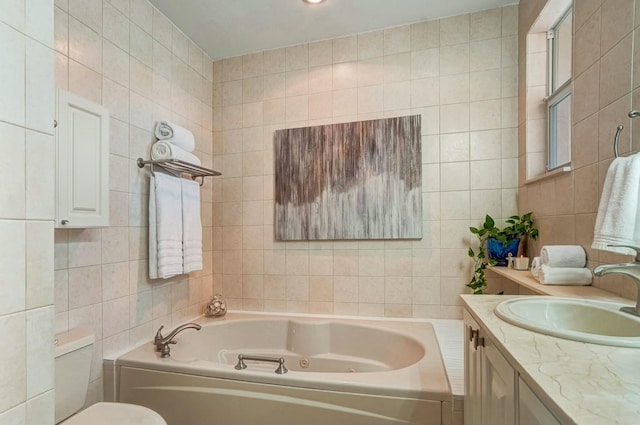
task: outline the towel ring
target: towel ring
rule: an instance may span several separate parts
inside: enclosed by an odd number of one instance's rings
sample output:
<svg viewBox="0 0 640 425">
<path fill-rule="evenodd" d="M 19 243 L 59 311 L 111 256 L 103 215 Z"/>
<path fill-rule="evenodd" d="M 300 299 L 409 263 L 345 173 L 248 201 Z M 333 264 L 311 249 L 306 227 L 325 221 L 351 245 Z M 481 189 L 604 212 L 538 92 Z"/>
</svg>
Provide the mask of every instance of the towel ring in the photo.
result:
<svg viewBox="0 0 640 425">
<path fill-rule="evenodd" d="M 619 157 L 619 149 L 618 151 L 619 140 L 620 134 L 624 127 L 621 123 L 617 128 L 616 133 L 614 139 L 614 143 L 613 147 L 614 157 L 617 158 Z"/>
</svg>

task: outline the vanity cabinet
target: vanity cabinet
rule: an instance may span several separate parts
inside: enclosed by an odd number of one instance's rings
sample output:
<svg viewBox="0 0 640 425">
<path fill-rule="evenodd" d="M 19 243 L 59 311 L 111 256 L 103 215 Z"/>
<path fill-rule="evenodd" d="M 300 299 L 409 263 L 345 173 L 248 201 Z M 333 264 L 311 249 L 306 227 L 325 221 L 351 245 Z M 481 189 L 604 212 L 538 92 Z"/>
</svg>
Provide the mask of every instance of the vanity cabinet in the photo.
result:
<svg viewBox="0 0 640 425">
<path fill-rule="evenodd" d="M 516 373 L 494 344 L 471 316 L 465 311 L 464 315 L 465 331 L 465 349 L 464 354 L 465 382 L 464 420 L 467 425 L 515 424 L 515 397 Z"/>
<path fill-rule="evenodd" d="M 488 425 L 503 424 L 526 425 L 561 425 L 533 391 L 519 376 L 516 370 L 501 353 L 486 332 L 470 314 L 466 309 L 463 314 L 465 329 L 465 341 L 464 358 L 465 378 L 464 425 Z"/>
<path fill-rule="evenodd" d="M 518 425 L 561 425 L 559 421 L 555 418 L 538 397 L 523 380 L 519 377 L 518 382 L 519 397 L 518 395 Z"/>
<path fill-rule="evenodd" d="M 59 89 L 57 93 L 56 130 L 56 227 L 63 228 L 105 227 L 109 225 L 109 114 L 106 108 L 71 93 Z"/>
</svg>

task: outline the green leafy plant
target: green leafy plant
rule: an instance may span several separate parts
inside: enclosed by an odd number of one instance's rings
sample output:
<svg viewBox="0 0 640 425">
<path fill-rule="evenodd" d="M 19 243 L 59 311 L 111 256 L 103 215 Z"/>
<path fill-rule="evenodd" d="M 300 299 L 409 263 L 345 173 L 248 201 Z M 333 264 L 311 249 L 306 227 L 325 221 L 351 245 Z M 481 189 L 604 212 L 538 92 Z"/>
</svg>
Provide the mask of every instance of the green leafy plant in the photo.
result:
<svg viewBox="0 0 640 425">
<path fill-rule="evenodd" d="M 474 294 L 483 294 L 487 285 L 487 280 L 485 274 L 486 266 L 493 266 L 497 264 L 497 260 L 489 258 L 486 251 L 486 242 L 488 238 L 494 238 L 505 244 L 514 239 L 530 237 L 535 241 L 538 237 L 539 231 L 533 225 L 533 213 L 529 212 L 521 216 L 515 215 L 510 217 L 506 220 L 507 226 L 501 229 L 497 227 L 495 221 L 490 215 L 486 215 L 484 223 L 481 228 L 469 227 L 470 232 L 475 235 L 479 241 L 479 246 L 475 251 L 471 246 L 468 251 L 468 256 L 474 260 L 474 272 L 470 281 L 466 286 L 470 288 Z"/>
</svg>

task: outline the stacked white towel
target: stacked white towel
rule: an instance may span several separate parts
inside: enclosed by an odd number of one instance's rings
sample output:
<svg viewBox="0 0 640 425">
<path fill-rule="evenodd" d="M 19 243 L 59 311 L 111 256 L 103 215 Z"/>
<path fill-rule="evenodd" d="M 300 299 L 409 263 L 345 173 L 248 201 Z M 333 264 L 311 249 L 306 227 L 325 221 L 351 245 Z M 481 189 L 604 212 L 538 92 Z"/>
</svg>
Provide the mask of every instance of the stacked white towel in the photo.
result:
<svg viewBox="0 0 640 425">
<path fill-rule="evenodd" d="M 197 156 L 190 152 L 188 152 L 178 146 L 166 141 L 160 140 L 152 145 L 151 152 L 151 157 L 153 160 L 176 159 L 200 166 L 201 162 Z"/>
<path fill-rule="evenodd" d="M 533 276 L 538 280 L 540 280 L 540 273 L 542 264 L 541 261 L 541 257 L 534 257 L 531 263 L 531 270 L 530 270 Z"/>
<path fill-rule="evenodd" d="M 590 269 L 586 268 L 587 259 L 585 251 L 581 246 L 575 245 L 549 245 L 542 247 L 539 266 L 535 272 L 532 265 L 532 272 L 537 279 L 543 284 L 550 285 L 590 285 L 592 282 L 592 274 Z"/>
<path fill-rule="evenodd" d="M 592 282 L 592 277 L 591 270 L 587 268 L 561 267 L 553 267 L 542 264 L 539 275 L 540 275 L 539 281 L 543 284 L 548 285 L 570 285 L 579 286 L 590 285 Z"/>
<path fill-rule="evenodd" d="M 182 179 L 182 224 L 183 232 L 182 239 L 183 261 L 183 272 L 187 273 L 198 270 L 202 270 L 202 231 L 200 209 L 200 187 L 197 182 L 190 180 Z"/>
<path fill-rule="evenodd" d="M 193 152 L 195 149 L 195 138 L 192 132 L 185 128 L 168 121 L 161 121 L 156 124 L 155 133 L 157 140 L 165 140 L 182 149 L 188 152 Z"/>
<path fill-rule="evenodd" d="M 551 245 L 547 246 L 543 246 L 541 250 L 541 263 L 552 267 L 574 267 L 581 268 L 586 266 L 586 254 L 583 248 L 577 245 Z"/>
<path fill-rule="evenodd" d="M 634 250 L 627 248 L 613 247 L 609 245 L 623 245 L 640 246 L 640 213 L 639 208 L 640 194 L 640 153 L 627 157 L 619 157 L 614 160 L 609 167 L 603 188 L 597 215 L 592 246 L 593 249 L 605 250 L 628 255 L 636 255 Z"/>
</svg>

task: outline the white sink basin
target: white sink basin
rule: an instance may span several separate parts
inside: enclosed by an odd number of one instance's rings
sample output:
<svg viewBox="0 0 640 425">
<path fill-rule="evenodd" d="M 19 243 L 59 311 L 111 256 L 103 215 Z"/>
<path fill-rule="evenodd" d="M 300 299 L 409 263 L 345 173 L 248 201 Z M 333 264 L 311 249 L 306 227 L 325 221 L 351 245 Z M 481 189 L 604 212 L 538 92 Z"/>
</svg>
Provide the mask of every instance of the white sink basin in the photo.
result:
<svg viewBox="0 0 640 425">
<path fill-rule="evenodd" d="M 584 342 L 623 347 L 640 347 L 640 318 L 618 310 L 625 305 L 610 302 L 558 297 L 534 296 L 523 298 L 515 298 L 504 301 L 496 306 L 495 312 L 498 317 L 514 325 L 543 334 Z"/>
</svg>

